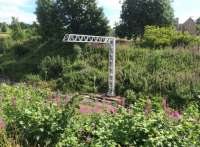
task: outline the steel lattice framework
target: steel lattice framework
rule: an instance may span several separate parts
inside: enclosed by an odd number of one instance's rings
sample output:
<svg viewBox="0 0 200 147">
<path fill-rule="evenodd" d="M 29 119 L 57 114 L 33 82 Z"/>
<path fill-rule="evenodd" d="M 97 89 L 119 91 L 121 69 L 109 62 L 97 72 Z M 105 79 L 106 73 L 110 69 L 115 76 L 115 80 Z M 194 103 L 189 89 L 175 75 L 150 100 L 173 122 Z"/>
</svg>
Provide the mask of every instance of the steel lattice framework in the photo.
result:
<svg viewBox="0 0 200 147">
<path fill-rule="evenodd" d="M 95 36 L 88 35 L 70 34 L 66 34 L 63 39 L 63 42 L 68 42 L 85 43 L 99 43 L 108 44 L 110 45 L 109 54 L 109 72 L 108 85 L 109 87 L 107 95 L 110 96 L 115 96 L 115 63 L 116 45 L 116 39 L 113 37 Z"/>
</svg>

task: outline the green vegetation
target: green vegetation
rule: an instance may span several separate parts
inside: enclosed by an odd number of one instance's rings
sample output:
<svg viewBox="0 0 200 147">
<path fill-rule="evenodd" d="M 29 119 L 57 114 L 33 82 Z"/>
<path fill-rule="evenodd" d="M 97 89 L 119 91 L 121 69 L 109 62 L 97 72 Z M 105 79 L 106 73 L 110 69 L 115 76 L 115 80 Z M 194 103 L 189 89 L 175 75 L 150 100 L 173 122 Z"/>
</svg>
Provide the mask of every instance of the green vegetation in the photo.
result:
<svg viewBox="0 0 200 147">
<path fill-rule="evenodd" d="M 187 47 L 191 48 L 192 46 L 196 46 L 197 49 L 200 45 L 200 38 L 198 37 L 193 36 L 186 32 L 185 33 L 179 32 L 176 31 L 175 28 L 171 27 L 164 27 L 160 28 L 155 26 L 146 26 L 144 35 L 142 45 L 143 46 L 154 48 L 160 48 L 173 47 L 173 48 L 177 47 L 181 47 L 185 48 Z"/>
<path fill-rule="evenodd" d="M 80 111 L 83 98 L 82 94 L 91 93 L 106 93 L 108 88 L 108 57 L 109 51 L 106 46 L 85 44 L 62 43 L 63 33 L 74 33 L 98 35 L 105 35 L 109 33 L 108 22 L 104 16 L 102 9 L 98 7 L 95 0 L 37 0 L 37 8 L 36 12 L 39 24 L 35 23 L 31 25 L 20 22 L 13 16 L 11 24 L 0 23 L 0 138 L 0 146 L 55 146 L 59 147 L 64 146 L 144 146 L 200 146 L 200 82 L 199 78 L 200 72 L 200 37 L 177 31 L 173 26 L 173 11 L 168 0 L 153 1 L 141 0 L 125 0 L 122 7 L 122 22 L 115 29 L 117 35 L 135 39 L 126 44 L 121 43 L 117 44 L 116 61 L 116 94 L 125 98 L 126 102 L 125 107 L 118 107 L 116 111 L 87 115 Z"/>
<path fill-rule="evenodd" d="M 170 0 L 152 0 L 154 1 L 148 0 L 125 0 L 123 3 L 122 7 L 121 20 L 120 24 L 116 27 L 116 34 L 120 37 L 136 38 L 141 36 L 144 34 L 144 30 L 145 26 L 149 25 L 164 26 L 169 26 L 173 24 L 173 18 L 174 16 L 173 11 Z"/>
<path fill-rule="evenodd" d="M 11 144 L 12 143 L 24 146 L 103 146 L 138 146 L 142 145 L 159 146 L 165 146 L 169 145 L 176 146 L 198 146 L 200 137 L 199 113 L 198 112 L 197 105 L 191 103 L 191 104 L 184 112 L 181 119 L 169 118 L 164 112 L 162 108 L 162 98 L 158 97 L 153 97 L 152 101 L 153 111 L 147 115 L 144 115 L 143 109 L 145 108 L 145 99 L 142 97 L 137 99 L 131 109 L 128 111 L 124 109 L 119 109 L 118 113 L 114 114 L 109 114 L 105 113 L 88 116 L 79 113 L 78 105 L 81 97 L 74 96 L 70 102 L 71 103 L 66 103 L 66 97 L 60 97 L 59 95 L 51 96 L 52 94 L 49 90 L 45 89 L 42 90 L 34 87 L 21 84 L 19 85 L 10 86 L 2 83 L 0 86 L 1 100 L 1 104 L 0 102 L 1 109 L 0 113 L 3 118 L 1 118 L 6 125 L 6 134 L 3 134 L 2 128 L 0 129 L 2 133 L 1 136 L 5 136 L 0 140 L 4 145 L 9 139 Z"/>
<path fill-rule="evenodd" d="M 174 107 L 184 108 L 190 102 L 194 101 L 200 104 L 198 98 L 200 85 L 199 84 L 198 75 L 200 74 L 199 70 L 200 56 L 198 50 L 188 50 L 173 48 L 170 47 L 180 47 L 179 43 L 183 44 L 189 48 L 195 39 L 195 38 L 187 34 L 176 33 L 172 28 L 167 28 L 147 27 L 142 43 L 142 46 L 146 46 L 146 48 L 142 48 L 139 46 L 122 46 L 118 45 L 117 52 L 117 72 L 116 93 L 119 95 L 125 96 L 127 91 L 133 91 L 136 97 L 151 95 L 156 96 L 154 95 L 162 96 L 166 95 L 170 97 L 170 100 Z M 7 75 L 11 80 L 24 81 L 37 84 L 42 80 L 45 80 L 50 83 L 51 90 L 59 90 L 72 93 L 74 92 L 87 93 L 95 92 L 106 93 L 107 87 L 107 83 L 108 71 L 107 67 L 108 63 L 108 48 L 95 48 L 85 45 L 80 47 L 76 45 L 66 44 L 66 45 L 61 42 L 53 41 L 52 40 L 44 42 L 37 39 L 33 39 L 22 43 L 17 43 L 5 54 L 0 58 L 0 73 L 3 75 Z M 165 31 L 167 35 L 159 35 L 164 33 Z M 164 50 L 163 47 L 167 47 Z"/>
<path fill-rule="evenodd" d="M 39 32 L 43 38 L 44 39 L 50 39 L 52 38 L 57 39 L 59 38 L 61 40 L 65 33 L 76 33 L 80 34 L 97 35 L 103 35 L 107 34 L 109 30 L 108 23 L 107 19 L 105 17 L 101 8 L 97 7 L 97 3 L 96 0 L 72 0 L 68 1 L 64 0 L 56 0 L 58 1 L 50 0 L 37 0 L 37 8 L 36 12 L 38 20 L 40 24 L 39 28 Z"/>
</svg>

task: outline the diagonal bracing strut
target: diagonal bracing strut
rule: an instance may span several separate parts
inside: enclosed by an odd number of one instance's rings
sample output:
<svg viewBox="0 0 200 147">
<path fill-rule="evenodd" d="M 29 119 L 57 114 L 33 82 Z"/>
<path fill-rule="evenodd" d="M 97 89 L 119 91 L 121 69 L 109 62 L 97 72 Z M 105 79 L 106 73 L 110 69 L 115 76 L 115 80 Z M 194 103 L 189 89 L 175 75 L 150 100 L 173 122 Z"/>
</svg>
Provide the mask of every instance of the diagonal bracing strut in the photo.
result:
<svg viewBox="0 0 200 147">
<path fill-rule="evenodd" d="M 110 96 L 115 96 L 115 62 L 116 44 L 116 39 L 113 37 L 95 36 L 88 35 L 70 34 L 66 34 L 63 39 L 63 42 L 68 42 L 85 43 L 99 43 L 108 44 L 110 45 L 109 54 L 109 72 L 108 85 L 109 87 L 107 95 Z"/>
</svg>

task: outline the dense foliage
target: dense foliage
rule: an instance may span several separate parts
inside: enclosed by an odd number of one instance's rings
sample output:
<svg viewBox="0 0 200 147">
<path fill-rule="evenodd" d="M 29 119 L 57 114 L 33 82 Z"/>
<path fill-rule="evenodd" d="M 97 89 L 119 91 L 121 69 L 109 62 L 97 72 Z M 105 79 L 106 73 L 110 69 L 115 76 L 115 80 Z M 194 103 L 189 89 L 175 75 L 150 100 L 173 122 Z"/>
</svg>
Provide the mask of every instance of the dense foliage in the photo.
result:
<svg viewBox="0 0 200 147">
<path fill-rule="evenodd" d="M 40 24 L 39 28 L 40 34 L 44 37 L 42 38 L 50 39 L 48 38 L 61 39 L 64 35 L 65 33 L 69 33 L 95 35 L 103 35 L 107 34 L 109 30 L 108 23 L 108 22 L 103 13 L 102 9 L 97 7 L 97 3 L 96 0 L 63 0 L 55 0 L 57 1 L 49 0 L 38 0 L 37 3 L 37 8 L 36 12 L 38 21 Z"/>
<path fill-rule="evenodd" d="M 26 146 L 105 146 L 170 146 L 198 146 L 200 137 L 199 113 L 196 105 L 191 103 L 183 113 L 181 118 L 178 119 L 169 117 L 162 109 L 162 98 L 158 97 L 154 97 L 152 100 L 152 111 L 148 114 L 144 114 L 145 103 L 146 103 L 144 98 L 138 98 L 133 106 L 129 110 L 121 109 L 115 114 L 101 113 L 103 114 L 84 115 L 79 113 L 78 108 L 80 97 L 73 97 L 69 104 L 66 97 L 60 97 L 59 95 L 51 96 L 51 92 L 47 90 L 43 90 L 22 84 L 11 86 L 1 83 L 0 88 L 1 97 L 0 124 L 1 135 L 0 142 L 2 145 L 11 144 Z M 5 125 L 1 125 L 3 121 Z"/>
<path fill-rule="evenodd" d="M 173 19 L 174 15 L 173 14 L 173 10 L 171 6 L 171 1 L 169 0 L 125 0 L 123 3 L 122 7 L 121 20 L 120 24 L 116 27 L 116 34 L 121 37 L 126 37 L 131 38 L 143 35 L 145 26 L 149 25 L 164 26 L 170 25 L 173 23 Z"/>
<path fill-rule="evenodd" d="M 196 20 L 196 24 L 198 24 L 199 26 L 200 22 L 200 17 Z"/>
<path fill-rule="evenodd" d="M 62 42 L 63 33 L 74 33 L 98 35 L 106 35 L 109 29 L 107 21 L 103 14 L 102 9 L 98 7 L 96 0 L 37 0 L 37 8 L 36 12 L 39 24 L 35 23 L 31 25 L 20 22 L 13 16 L 11 24 L 0 23 L 0 142 L 0 146 L 71 146 L 120 146 L 124 147 L 129 146 L 200 146 L 200 84 L 199 80 L 200 70 L 200 37 L 192 36 L 187 33 L 177 32 L 173 26 L 167 26 L 173 23 L 173 12 L 169 0 L 124 0 L 121 17 L 122 21 L 116 29 L 117 35 L 130 38 L 137 37 L 133 42 L 122 41 L 117 45 L 116 60 L 116 94 L 124 97 L 126 101 L 125 107 L 116 107 L 112 113 L 104 112 L 97 114 L 85 115 L 80 107 L 87 102 L 96 105 L 97 100 L 85 99 L 83 103 L 81 94 L 92 93 L 106 93 L 108 88 L 108 60 L 109 48 L 100 44 L 70 44 Z"/>
<path fill-rule="evenodd" d="M 145 29 L 142 45 L 148 47 L 154 48 L 158 48 L 173 47 L 173 48 L 178 47 L 184 47 L 182 48 L 195 46 L 198 48 L 200 45 L 200 38 L 198 37 L 191 36 L 189 33 L 185 32 L 186 33 L 181 32 L 177 32 L 174 27 L 162 27 L 150 26 L 146 26 Z"/>
<path fill-rule="evenodd" d="M 26 47 L 26 54 L 16 55 L 16 53 L 11 50 L 8 54 L 2 56 L 0 60 L 0 69 L 1 74 L 9 76 L 12 79 L 20 81 L 21 80 L 25 81 L 36 84 L 42 80 L 48 80 L 53 90 L 60 90 L 66 92 L 78 92 L 82 93 L 89 92 L 95 92 L 106 93 L 107 88 L 108 66 L 108 48 L 94 48 L 87 46 L 81 48 L 76 46 L 75 47 L 58 43 L 47 42 L 39 46 L 37 40 L 33 45 L 33 39 L 31 43 L 27 42 L 22 46 Z M 167 95 L 170 97 L 170 101 L 174 107 L 184 108 L 189 102 L 194 101 L 200 105 L 200 102 L 198 98 L 199 92 L 199 64 L 200 57 L 197 49 L 190 50 L 186 49 L 172 49 L 168 48 L 164 50 L 153 50 L 150 48 L 144 48 L 132 46 L 118 46 L 117 50 L 116 67 L 116 93 L 119 95 L 127 95 L 127 91 L 133 91 L 136 98 L 142 95 L 160 95 L 162 96 Z M 132 103 L 134 100 L 128 100 Z"/>
</svg>

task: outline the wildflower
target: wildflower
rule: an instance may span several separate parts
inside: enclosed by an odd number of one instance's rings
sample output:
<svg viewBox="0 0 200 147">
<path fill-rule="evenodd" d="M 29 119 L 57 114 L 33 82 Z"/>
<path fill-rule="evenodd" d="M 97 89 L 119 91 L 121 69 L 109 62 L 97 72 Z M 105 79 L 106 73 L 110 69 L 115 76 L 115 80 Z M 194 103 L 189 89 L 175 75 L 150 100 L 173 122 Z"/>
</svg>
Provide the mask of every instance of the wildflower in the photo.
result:
<svg viewBox="0 0 200 147">
<path fill-rule="evenodd" d="M 67 105 L 70 100 L 70 98 L 66 95 L 64 98 L 64 105 Z"/>
<path fill-rule="evenodd" d="M 4 129 L 5 128 L 5 124 L 2 118 L 0 118 L 0 129 Z"/>
<path fill-rule="evenodd" d="M 11 101 L 13 107 L 16 107 L 16 97 L 13 97 Z"/>
<path fill-rule="evenodd" d="M 55 101 L 58 107 L 61 105 L 61 100 L 60 96 L 56 95 L 58 96 L 55 96 Z"/>
<path fill-rule="evenodd" d="M 167 98 L 166 96 L 163 100 L 163 106 L 165 113 L 170 117 L 178 120 L 182 117 L 181 116 L 180 112 L 176 111 L 172 111 L 169 106 L 168 103 Z"/>
<path fill-rule="evenodd" d="M 111 107 L 110 110 L 111 114 L 115 114 L 117 112 L 115 108 L 113 107 Z"/>
<path fill-rule="evenodd" d="M 147 100 L 145 107 L 145 110 L 144 111 L 147 116 L 150 112 L 151 114 L 152 108 L 151 97 L 148 97 Z"/>
<path fill-rule="evenodd" d="M 170 117 L 171 117 L 178 120 L 181 118 L 180 112 L 176 111 L 174 111 L 170 113 Z"/>
</svg>

